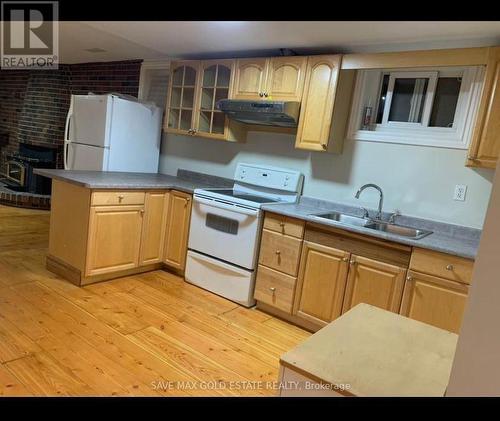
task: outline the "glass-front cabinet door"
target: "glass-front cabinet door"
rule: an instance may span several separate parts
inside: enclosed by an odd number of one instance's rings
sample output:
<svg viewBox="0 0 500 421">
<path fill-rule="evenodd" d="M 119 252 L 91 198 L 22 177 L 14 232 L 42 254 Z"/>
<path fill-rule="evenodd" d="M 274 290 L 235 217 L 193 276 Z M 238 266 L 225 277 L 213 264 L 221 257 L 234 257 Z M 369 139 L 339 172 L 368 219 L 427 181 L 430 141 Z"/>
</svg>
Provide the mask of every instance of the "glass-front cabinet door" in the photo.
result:
<svg viewBox="0 0 500 421">
<path fill-rule="evenodd" d="M 197 81 L 200 62 L 196 61 L 190 61 L 188 62 L 173 62 L 171 68 L 171 83 L 169 91 L 169 98 L 167 107 L 166 126 L 166 131 L 182 134 L 192 134 L 195 129 L 195 109 L 197 90 Z"/>
<path fill-rule="evenodd" d="M 218 110 L 216 105 L 219 100 L 229 98 L 229 94 L 231 86 L 231 76 L 233 71 L 234 61 L 232 60 L 202 61 L 200 68 L 200 94 L 198 100 L 197 134 L 201 136 L 226 139 L 228 127 L 228 122 L 225 114 Z"/>
</svg>

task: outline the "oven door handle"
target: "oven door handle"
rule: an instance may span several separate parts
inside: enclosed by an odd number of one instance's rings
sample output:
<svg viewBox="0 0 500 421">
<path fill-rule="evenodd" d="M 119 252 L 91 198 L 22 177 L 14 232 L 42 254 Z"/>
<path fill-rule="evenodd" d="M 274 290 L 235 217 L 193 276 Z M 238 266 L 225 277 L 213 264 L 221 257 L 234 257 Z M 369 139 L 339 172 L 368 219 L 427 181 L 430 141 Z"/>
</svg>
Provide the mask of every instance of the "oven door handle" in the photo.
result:
<svg viewBox="0 0 500 421">
<path fill-rule="evenodd" d="M 236 205 L 228 204 L 214 200 L 202 198 L 194 194 L 194 202 L 198 202 L 210 206 L 217 208 L 223 209 L 251 216 L 259 216 L 259 209 L 250 209 Z"/>
</svg>

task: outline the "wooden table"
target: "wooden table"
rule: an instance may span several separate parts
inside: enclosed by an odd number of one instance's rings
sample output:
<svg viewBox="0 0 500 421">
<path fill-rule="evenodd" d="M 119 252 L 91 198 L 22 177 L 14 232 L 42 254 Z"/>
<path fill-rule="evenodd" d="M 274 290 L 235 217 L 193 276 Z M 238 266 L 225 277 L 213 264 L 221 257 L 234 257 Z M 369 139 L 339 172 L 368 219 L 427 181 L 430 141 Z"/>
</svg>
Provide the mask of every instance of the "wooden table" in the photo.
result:
<svg viewBox="0 0 500 421">
<path fill-rule="evenodd" d="M 337 319 L 282 356 L 280 360 L 280 396 L 444 396 L 448 382 L 456 346 L 458 335 L 367 304 L 360 304 Z"/>
</svg>

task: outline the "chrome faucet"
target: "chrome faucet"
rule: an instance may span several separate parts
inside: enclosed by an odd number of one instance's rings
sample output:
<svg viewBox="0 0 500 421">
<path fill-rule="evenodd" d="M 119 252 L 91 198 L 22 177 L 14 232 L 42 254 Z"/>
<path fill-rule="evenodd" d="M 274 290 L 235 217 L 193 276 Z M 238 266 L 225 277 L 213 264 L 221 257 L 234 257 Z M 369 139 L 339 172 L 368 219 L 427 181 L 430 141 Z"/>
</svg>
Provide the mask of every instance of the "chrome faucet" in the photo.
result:
<svg viewBox="0 0 500 421">
<path fill-rule="evenodd" d="M 376 215 L 376 219 L 381 220 L 382 220 L 382 215 L 383 197 L 383 193 L 381 188 L 375 184 L 369 183 L 370 184 L 366 184 L 359 188 L 359 189 L 355 195 L 355 198 L 358 199 L 360 195 L 363 190 L 370 187 L 374 188 L 379 192 L 380 198 L 379 197 L 378 211 Z"/>
</svg>

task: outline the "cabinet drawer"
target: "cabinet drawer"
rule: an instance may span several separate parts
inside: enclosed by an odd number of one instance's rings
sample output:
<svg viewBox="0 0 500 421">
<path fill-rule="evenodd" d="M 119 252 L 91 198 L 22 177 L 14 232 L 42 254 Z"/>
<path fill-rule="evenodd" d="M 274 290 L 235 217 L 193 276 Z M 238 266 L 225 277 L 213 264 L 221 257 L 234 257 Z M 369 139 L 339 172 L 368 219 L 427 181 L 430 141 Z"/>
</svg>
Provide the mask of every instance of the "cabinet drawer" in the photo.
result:
<svg viewBox="0 0 500 421">
<path fill-rule="evenodd" d="M 440 277 L 446 279 L 467 284 L 470 284 L 472 275 L 473 266 L 474 262 L 471 260 L 447 254 L 424 249 L 414 248 L 411 258 L 410 265 L 410 269 L 423 273 Z"/>
<path fill-rule="evenodd" d="M 117 191 L 102 191 L 98 192 L 92 192 L 91 206 L 114 205 L 140 205 L 145 203 L 145 192 Z"/>
<path fill-rule="evenodd" d="M 261 265 L 259 265 L 257 275 L 254 297 L 257 300 L 290 314 L 292 313 L 295 286 L 297 278 L 282 273 Z"/>
<path fill-rule="evenodd" d="M 264 221 L 264 228 L 287 235 L 299 238 L 303 238 L 305 222 L 297 219 L 281 215 L 269 213 L 266 213 Z"/>
<path fill-rule="evenodd" d="M 300 254 L 301 252 L 302 240 L 274 232 L 263 229 L 260 252 L 259 263 L 292 276 L 297 276 Z"/>
</svg>

